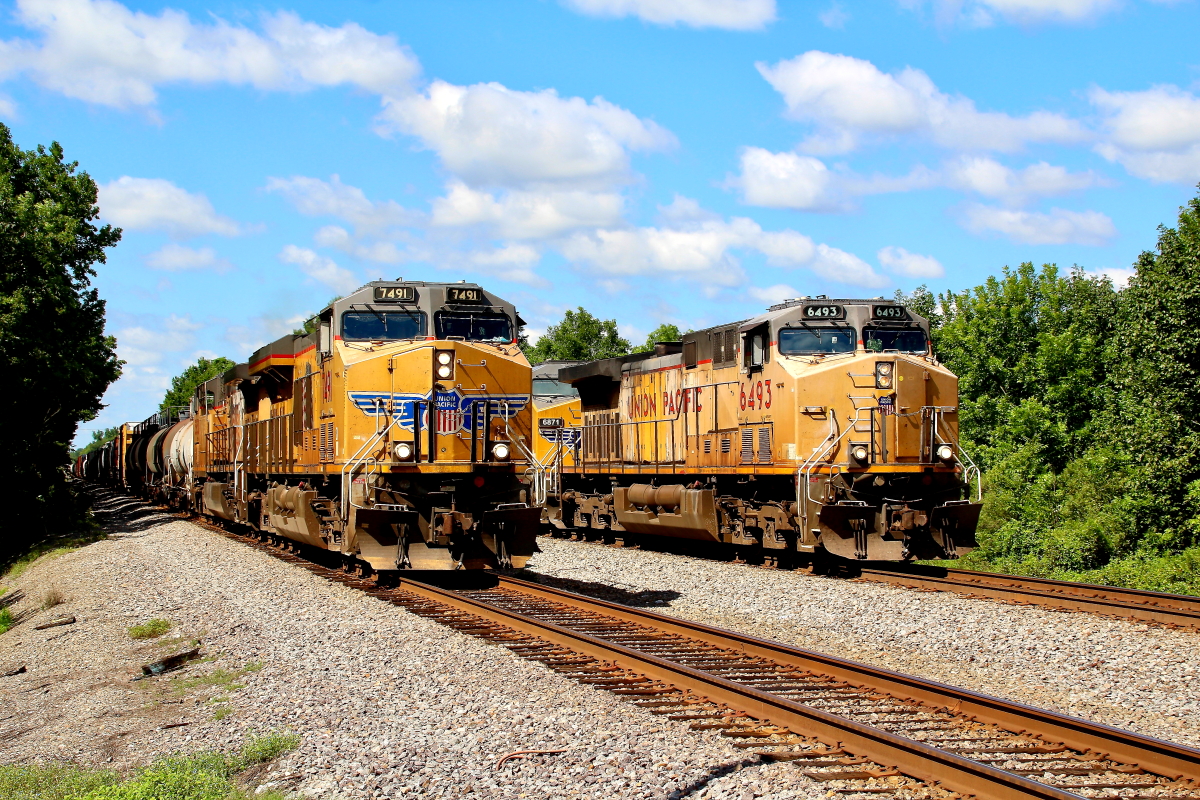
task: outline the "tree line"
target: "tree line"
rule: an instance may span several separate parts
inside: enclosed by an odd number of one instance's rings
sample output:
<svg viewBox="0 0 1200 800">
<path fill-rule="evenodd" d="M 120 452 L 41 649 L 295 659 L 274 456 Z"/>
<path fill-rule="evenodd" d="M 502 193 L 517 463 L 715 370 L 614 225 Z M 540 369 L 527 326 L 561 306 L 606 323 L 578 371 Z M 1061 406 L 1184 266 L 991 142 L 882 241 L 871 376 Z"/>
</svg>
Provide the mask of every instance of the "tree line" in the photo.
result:
<svg viewBox="0 0 1200 800">
<path fill-rule="evenodd" d="M 897 298 L 930 319 L 934 352 L 959 378 L 962 441 L 982 467 L 985 504 L 979 536 L 981 545 L 967 563 L 983 568 L 1200 594 L 1200 229 L 1200 196 L 1180 209 L 1176 227 L 1160 226 L 1155 247 L 1140 254 L 1128 287 L 1120 288 L 1077 267 L 1064 272 L 1051 265 L 1021 264 L 972 288 L 935 295 L 923 287 Z M 0 564 L 37 543 L 87 526 L 86 502 L 64 478 L 77 426 L 96 418 L 105 389 L 122 373 L 114 338 L 105 332 L 105 304 L 91 283 L 122 231 L 98 222 L 97 185 L 56 143 L 26 151 L 16 146 L 7 127 L 0 125 L 0 359 L 9 382 L 0 396 L 0 481 L 11 501 L 0 541 Z M 601 320 L 581 307 L 568 311 L 532 345 L 521 339 L 530 362 L 591 360 L 649 351 L 657 341 L 678 341 L 683 333 L 673 324 L 659 325 L 639 347 L 620 335 L 616 319 Z M 232 360 L 202 358 L 173 379 L 160 407 L 185 406 L 197 385 L 235 365 Z M 93 432 L 92 450 L 117 434 L 112 428 Z"/>
</svg>

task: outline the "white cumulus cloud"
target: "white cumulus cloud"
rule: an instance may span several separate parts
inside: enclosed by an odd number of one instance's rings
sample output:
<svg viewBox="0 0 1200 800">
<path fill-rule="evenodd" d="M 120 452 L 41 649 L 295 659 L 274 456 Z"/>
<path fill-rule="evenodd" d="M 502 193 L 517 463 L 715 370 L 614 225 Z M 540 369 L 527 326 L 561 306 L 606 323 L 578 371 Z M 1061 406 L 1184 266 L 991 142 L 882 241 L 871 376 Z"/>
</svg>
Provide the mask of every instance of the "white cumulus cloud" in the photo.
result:
<svg viewBox="0 0 1200 800">
<path fill-rule="evenodd" d="M 419 62 L 391 36 L 376 35 L 351 22 L 336 28 L 305 21 L 289 11 L 262 15 L 260 32 L 216 18 L 209 24 L 194 23 L 185 12 L 167 9 L 156 15 L 135 11 L 113 0 L 17 0 L 16 22 L 40 34 L 38 40 L 18 38 L 0 42 L 0 74 L 24 73 L 41 87 L 92 103 L 122 108 L 154 105 L 159 85 L 232 83 L 267 90 L 301 90 L 319 86 L 352 85 L 377 93 L 402 92 L 419 72 Z"/>
<path fill-rule="evenodd" d="M 233 237 L 243 231 L 237 222 L 216 212 L 211 203 L 203 194 L 191 193 L 164 179 L 137 178 L 125 176 L 99 186 L 98 204 L 103 218 L 127 230 L 162 231 L 180 239 L 209 233 Z"/>
<path fill-rule="evenodd" d="M 1096 147 L 1098 152 L 1109 161 L 1118 162 L 1133 175 L 1158 182 L 1178 182 L 1191 184 L 1200 179 L 1200 97 L 1172 85 L 1160 85 L 1143 91 L 1125 92 L 1111 92 L 1096 88 L 1091 91 L 1090 100 L 1104 116 L 1104 124 L 1109 136 Z"/>
<path fill-rule="evenodd" d="M 624 203 L 622 195 L 611 192 L 558 191 L 508 191 L 499 195 L 474 189 L 459 181 L 449 183 L 445 196 L 434 199 L 430 221 L 435 227 L 484 227 L 499 237 L 509 239 L 541 239 L 559 235 L 575 229 L 620 225 Z"/>
<path fill-rule="evenodd" d="M 776 284 L 768 287 L 748 287 L 747 292 L 750 296 L 766 305 L 773 305 L 788 299 L 800 297 L 800 292 L 788 284 Z"/>
<path fill-rule="evenodd" d="M 848 170 L 830 170 L 823 161 L 812 156 L 788 152 L 774 153 L 761 148 L 745 147 L 740 154 L 741 174 L 727 178 L 725 186 L 739 190 L 745 202 L 751 205 L 811 211 L 848 211 L 853 209 L 855 198 L 867 195 L 907 191 L 940 185 L 944 179 L 936 172 L 920 165 L 904 176 L 860 175 Z"/>
<path fill-rule="evenodd" d="M 1115 226 L 1107 215 L 1096 211 L 1079 212 L 1054 208 L 1047 213 L 999 208 L 976 204 L 965 208 L 963 223 L 967 229 L 977 234 L 994 233 L 1000 234 L 1015 242 L 1035 245 L 1076 244 L 1098 246 L 1106 245 L 1117 233 Z"/>
<path fill-rule="evenodd" d="M 343 183 L 338 175 L 334 174 L 329 181 L 303 176 L 294 176 L 290 178 L 268 178 L 266 185 L 267 191 L 279 193 L 301 213 L 308 216 L 332 216 L 346 221 L 362 230 L 376 230 L 394 226 L 412 225 L 420 221 L 421 215 L 393 201 L 374 202 L 368 199 L 361 189 Z"/>
<path fill-rule="evenodd" d="M 414 136 L 437 155 L 445 167 L 462 180 L 474 186 L 601 188 L 630 180 L 629 151 L 667 150 L 676 144 L 675 136 L 665 129 L 599 97 L 590 102 L 578 97 L 562 98 L 553 89 L 536 92 L 517 91 L 495 83 L 459 86 L 435 80 L 425 93 L 396 98 L 385 98 L 385 108 L 380 117 L 380 128 Z"/>
<path fill-rule="evenodd" d="M 1063 167 L 1040 162 L 1016 171 L 988 157 L 963 157 L 947 164 L 944 169 L 945 183 L 953 188 L 971 192 L 1015 206 L 1023 205 L 1035 198 L 1068 194 L 1104 184 L 1103 178 L 1092 171 L 1072 173 Z"/>
<path fill-rule="evenodd" d="M 862 135 L 886 135 L 909 134 L 925 136 L 942 147 L 965 150 L 1015 151 L 1032 142 L 1076 143 L 1089 136 L 1078 122 L 1058 114 L 1040 111 L 1019 118 L 1002 112 L 980 111 L 969 98 L 943 94 L 923 71 L 908 67 L 895 74 L 884 73 L 869 61 L 820 51 L 811 51 L 773 65 L 757 63 L 758 72 L 783 96 L 789 117 L 817 125 L 818 131 L 812 142 L 820 152 L 851 149 Z"/>
<path fill-rule="evenodd" d="M 910 252 L 903 248 L 894 246 L 887 246 L 878 251 L 877 256 L 881 264 L 889 271 L 911 278 L 939 278 L 944 276 L 945 270 L 941 263 L 935 258 Z"/>
<path fill-rule="evenodd" d="M 962 22 L 975 27 L 992 25 L 998 17 L 1005 22 L 1027 25 L 1049 23 L 1076 24 L 1090 22 L 1119 7 L 1122 0 L 966 0 L 933 0 L 932 4 L 937 20 L 943 24 Z M 901 5 L 910 8 L 919 8 L 928 4 L 922 0 L 901 0 Z"/>
<path fill-rule="evenodd" d="M 694 200 L 678 197 L 673 204 L 663 209 L 663 225 L 611 230 L 603 229 L 571 235 L 561 246 L 562 254 L 576 263 L 588 265 L 609 276 L 653 275 L 689 279 L 709 288 L 737 286 L 746 280 L 738 252 L 756 252 L 763 255 L 771 266 L 808 269 L 830 280 L 860 286 L 881 286 L 888 282 L 857 256 L 824 244 L 815 244 L 809 237 L 791 230 L 769 232 L 748 218 L 723 219 L 700 210 Z"/>
<path fill-rule="evenodd" d="M 682 24 L 698 28 L 708 27 L 735 30 L 753 30 L 762 28 L 774 20 L 776 15 L 775 0 L 560 0 L 568 7 L 587 15 L 601 17 L 624 17 L 633 16 L 655 24 L 671 25 Z"/>
<path fill-rule="evenodd" d="M 173 243 L 168 244 L 147 256 L 146 263 L 152 268 L 165 271 L 180 271 L 204 269 L 212 269 L 219 272 L 224 272 L 231 268 L 230 263 L 217 255 L 212 247 L 192 248 Z"/>
<path fill-rule="evenodd" d="M 280 261 L 297 266 L 309 278 L 342 295 L 348 294 L 360 285 L 358 278 L 350 271 L 340 266 L 330 258 L 321 255 L 310 249 L 287 244 L 279 254 Z"/>
</svg>

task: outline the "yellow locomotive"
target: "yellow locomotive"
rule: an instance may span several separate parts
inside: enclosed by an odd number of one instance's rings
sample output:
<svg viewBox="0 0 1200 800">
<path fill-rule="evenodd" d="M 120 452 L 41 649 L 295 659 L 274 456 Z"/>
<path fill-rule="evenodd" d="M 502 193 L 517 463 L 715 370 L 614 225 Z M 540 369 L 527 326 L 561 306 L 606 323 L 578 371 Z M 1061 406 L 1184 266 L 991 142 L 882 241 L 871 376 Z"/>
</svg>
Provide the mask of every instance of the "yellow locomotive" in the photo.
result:
<svg viewBox="0 0 1200 800">
<path fill-rule="evenodd" d="M 736 546 L 741 554 L 768 564 L 818 562 L 827 554 L 853 560 L 900 560 L 957 557 L 973 548 L 979 512 L 978 471 L 958 443 L 958 381 L 930 352 L 927 320 L 893 301 L 816 298 L 789 300 L 754 318 L 686 334 L 681 342 L 659 344 L 654 352 L 561 367 L 553 393 L 534 391 L 538 479 L 550 522 L 561 529 L 596 533 L 623 541 L 640 536 L 663 536 Z"/>
<path fill-rule="evenodd" d="M 535 549 L 541 508 L 531 504 L 524 476 L 531 458 L 531 367 L 516 343 L 521 320 L 514 306 L 474 284 L 377 281 L 333 302 L 319 313 L 313 333 L 285 336 L 255 352 L 250 360 L 199 386 L 187 412 L 122 426 L 121 434 L 94 458 L 76 465 L 76 471 L 211 517 L 245 525 L 281 543 L 306 545 L 338 553 L 347 567 L 368 571 L 523 567 Z"/>
</svg>

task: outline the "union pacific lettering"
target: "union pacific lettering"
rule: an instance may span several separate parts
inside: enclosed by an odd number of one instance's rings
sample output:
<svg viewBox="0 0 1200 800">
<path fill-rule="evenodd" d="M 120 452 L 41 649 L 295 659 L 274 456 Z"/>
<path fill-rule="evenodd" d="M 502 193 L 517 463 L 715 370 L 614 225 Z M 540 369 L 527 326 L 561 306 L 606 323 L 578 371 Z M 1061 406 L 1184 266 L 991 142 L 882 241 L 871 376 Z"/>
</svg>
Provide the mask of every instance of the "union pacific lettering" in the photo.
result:
<svg viewBox="0 0 1200 800">
<path fill-rule="evenodd" d="M 631 419 L 652 417 L 657 415 L 656 395 L 651 393 L 630 395 L 628 407 L 628 415 Z"/>
<path fill-rule="evenodd" d="M 627 414 L 630 419 L 643 419 L 657 417 L 661 411 L 664 418 L 674 418 L 683 413 L 703 411 L 700 388 L 677 389 L 674 393 L 662 390 L 660 398 L 658 392 L 631 394 L 627 404 Z"/>
</svg>

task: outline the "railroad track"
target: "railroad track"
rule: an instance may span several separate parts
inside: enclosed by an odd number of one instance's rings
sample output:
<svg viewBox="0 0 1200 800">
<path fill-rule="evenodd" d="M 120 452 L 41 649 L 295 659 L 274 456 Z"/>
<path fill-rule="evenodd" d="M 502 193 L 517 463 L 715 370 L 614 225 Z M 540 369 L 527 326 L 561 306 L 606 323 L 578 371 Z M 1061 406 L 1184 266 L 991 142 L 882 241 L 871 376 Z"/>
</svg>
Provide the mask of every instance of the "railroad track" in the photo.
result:
<svg viewBox="0 0 1200 800">
<path fill-rule="evenodd" d="M 920 590 L 952 592 L 974 597 L 1069 611 L 1092 613 L 1101 616 L 1150 622 L 1167 626 L 1200 630 L 1200 597 L 1195 597 L 1029 577 L 918 565 L 907 567 L 897 564 L 889 568 L 876 568 L 851 564 L 842 574 L 860 580 L 886 583 Z M 606 547 L 581 535 L 577 538 L 553 537 L 561 541 Z"/>
<path fill-rule="evenodd" d="M 1156 623 L 1170 626 L 1200 629 L 1200 598 L 1113 587 L 965 570 L 920 567 L 912 570 L 862 568 L 857 579 L 885 583 L 923 590 L 946 591 L 991 599 Z"/>
<path fill-rule="evenodd" d="M 1190 748 L 937 683 L 721 629 L 582 596 L 503 575 L 470 573 L 467 580 L 486 579 L 491 585 L 451 589 L 403 577 L 397 587 L 310 561 L 290 542 L 278 547 L 252 536 L 202 522 L 211 529 L 320 576 L 357 589 L 463 633 L 491 641 L 577 681 L 618 694 L 647 710 L 729 738 L 733 746 L 765 761 L 790 761 L 834 796 L 916 798 L 1044 798 L 1113 797 L 1164 800 L 1200 797 L 1200 751 Z"/>
</svg>

